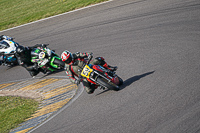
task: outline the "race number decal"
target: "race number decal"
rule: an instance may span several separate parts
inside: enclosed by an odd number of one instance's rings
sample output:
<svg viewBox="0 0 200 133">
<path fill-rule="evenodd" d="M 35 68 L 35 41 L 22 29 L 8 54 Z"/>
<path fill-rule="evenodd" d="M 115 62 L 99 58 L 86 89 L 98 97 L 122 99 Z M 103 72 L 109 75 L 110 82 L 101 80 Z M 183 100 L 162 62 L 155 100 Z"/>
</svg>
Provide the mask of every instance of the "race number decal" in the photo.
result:
<svg viewBox="0 0 200 133">
<path fill-rule="evenodd" d="M 82 76 L 88 78 L 89 78 L 90 75 L 93 70 L 94 69 L 92 69 L 87 65 L 86 65 L 81 73 Z"/>
<path fill-rule="evenodd" d="M 43 59 L 45 57 L 45 53 L 44 52 L 40 52 L 39 55 L 39 59 Z"/>
</svg>

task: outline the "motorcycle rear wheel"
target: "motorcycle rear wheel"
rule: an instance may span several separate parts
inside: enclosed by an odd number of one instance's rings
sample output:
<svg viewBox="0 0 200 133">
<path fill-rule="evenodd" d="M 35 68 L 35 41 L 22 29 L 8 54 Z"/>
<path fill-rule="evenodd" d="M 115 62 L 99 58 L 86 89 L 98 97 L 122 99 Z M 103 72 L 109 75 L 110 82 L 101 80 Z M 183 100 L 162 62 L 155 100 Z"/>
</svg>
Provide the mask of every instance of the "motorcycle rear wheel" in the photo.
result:
<svg viewBox="0 0 200 133">
<path fill-rule="evenodd" d="M 107 88 L 110 89 L 117 91 L 120 90 L 119 86 L 118 86 L 112 82 L 109 82 L 105 79 L 101 77 L 99 77 L 96 79 L 97 81 L 98 82 Z"/>
</svg>

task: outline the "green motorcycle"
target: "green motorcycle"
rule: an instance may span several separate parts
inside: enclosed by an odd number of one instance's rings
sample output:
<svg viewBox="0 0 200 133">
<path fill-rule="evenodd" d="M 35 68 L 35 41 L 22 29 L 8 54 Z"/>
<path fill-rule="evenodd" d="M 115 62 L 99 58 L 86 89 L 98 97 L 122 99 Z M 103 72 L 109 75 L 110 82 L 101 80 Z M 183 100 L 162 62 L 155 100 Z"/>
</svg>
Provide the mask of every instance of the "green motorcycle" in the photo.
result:
<svg viewBox="0 0 200 133">
<path fill-rule="evenodd" d="M 62 60 L 55 52 L 56 51 L 51 50 L 48 48 L 46 47 L 50 44 L 38 44 L 37 43 L 38 47 L 33 49 L 31 52 L 31 62 L 36 63 L 40 71 L 45 72 L 45 73 L 48 72 L 53 72 L 57 71 L 61 69 L 64 69 L 65 64 Z"/>
</svg>

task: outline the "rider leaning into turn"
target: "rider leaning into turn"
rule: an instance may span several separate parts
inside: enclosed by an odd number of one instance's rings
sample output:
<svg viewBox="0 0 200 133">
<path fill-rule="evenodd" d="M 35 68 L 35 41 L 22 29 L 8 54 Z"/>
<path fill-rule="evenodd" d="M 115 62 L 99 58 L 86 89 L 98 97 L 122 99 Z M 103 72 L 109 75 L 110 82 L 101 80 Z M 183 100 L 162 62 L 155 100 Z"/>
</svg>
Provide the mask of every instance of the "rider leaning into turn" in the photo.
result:
<svg viewBox="0 0 200 133">
<path fill-rule="evenodd" d="M 80 76 L 80 71 L 78 71 L 83 69 L 84 62 L 85 63 L 86 63 L 85 58 L 88 58 L 89 55 L 90 57 L 92 53 L 79 53 L 81 52 L 73 53 L 73 54 L 70 52 L 66 50 L 61 54 L 61 57 L 63 62 L 64 60 L 65 64 L 66 73 L 72 83 L 74 83 L 78 85 L 80 81 L 74 77 L 78 77 L 79 74 Z M 89 63 L 95 65 L 100 65 L 107 69 L 111 69 L 109 70 L 114 71 L 118 68 L 117 67 L 113 67 L 108 65 L 105 61 L 103 57 L 98 57 L 96 58 Z M 86 91 L 88 94 L 92 94 L 95 90 L 95 85 L 89 82 L 85 79 L 83 79 L 82 82 Z"/>
<path fill-rule="evenodd" d="M 37 64 L 37 63 L 32 62 L 31 59 L 32 61 L 31 51 L 35 48 L 42 47 L 40 48 L 46 47 L 42 45 L 44 44 L 36 44 L 36 45 L 32 47 L 28 47 L 18 46 L 16 50 L 16 56 L 18 60 L 19 65 L 24 66 L 22 67 L 26 68 L 27 72 L 28 70 L 30 74 L 33 78 L 35 76 L 41 71 L 45 74 L 46 72 L 41 70 L 39 70 L 39 68 Z"/>
<path fill-rule="evenodd" d="M 31 76 L 36 76 L 34 75 L 38 74 L 38 72 L 35 68 L 34 65 L 35 67 L 34 63 L 31 62 L 31 54 L 30 54 L 32 49 L 29 47 L 24 47 L 15 42 L 17 45 L 16 44 L 16 48 L 17 46 L 15 55 L 16 57 L 19 65 L 20 65 L 24 67 L 29 71 Z M 0 41 L 4 41 L 5 40 L 9 41 L 13 41 L 13 38 L 9 37 L 10 36 L 1 35 L 0 37 Z"/>
<path fill-rule="evenodd" d="M 26 68 L 26 69 L 30 74 L 32 77 L 36 76 L 39 72 L 37 68 L 37 65 L 36 64 L 31 62 L 31 54 L 32 48 L 28 47 L 18 46 L 16 50 L 16 56 L 18 60 L 19 65 L 20 65 L 25 68 Z"/>
<path fill-rule="evenodd" d="M 16 42 L 14 42 L 12 37 L 6 36 L 5 35 L 1 35 L 0 38 L 0 44 L 1 44 L 4 46 L 9 46 L 10 48 L 9 44 L 15 44 L 12 46 L 17 47 L 19 44 Z M 0 60 L 0 65 L 3 65 L 1 64 L 7 65 L 6 60 L 6 58 L 2 58 L 2 60 Z M 1 49 L 1 45 L 0 46 Z M 14 51 L 14 48 L 13 49 Z M 6 54 L 5 53 L 5 55 L 6 55 Z"/>
</svg>

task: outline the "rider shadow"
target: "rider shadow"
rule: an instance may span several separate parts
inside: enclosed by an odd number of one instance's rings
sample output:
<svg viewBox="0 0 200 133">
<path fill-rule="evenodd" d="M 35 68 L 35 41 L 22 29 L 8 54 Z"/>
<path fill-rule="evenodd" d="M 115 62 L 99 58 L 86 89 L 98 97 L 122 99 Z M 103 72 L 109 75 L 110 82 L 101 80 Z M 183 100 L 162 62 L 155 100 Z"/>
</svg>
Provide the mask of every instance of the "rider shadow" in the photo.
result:
<svg viewBox="0 0 200 133">
<path fill-rule="evenodd" d="M 141 75 L 137 75 L 130 78 L 124 81 L 123 85 L 120 86 L 120 90 L 118 90 L 118 91 L 122 90 L 133 83 L 141 79 L 141 78 L 145 77 L 154 73 L 156 71 L 151 71 L 153 72 L 148 72 Z M 108 89 L 106 90 L 105 90 L 102 92 L 96 95 L 99 95 L 108 91 L 110 90 Z"/>
</svg>

